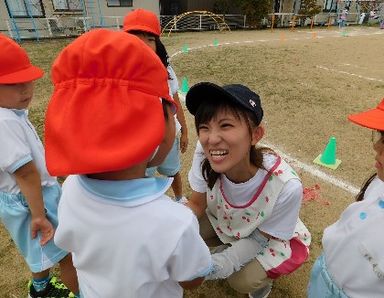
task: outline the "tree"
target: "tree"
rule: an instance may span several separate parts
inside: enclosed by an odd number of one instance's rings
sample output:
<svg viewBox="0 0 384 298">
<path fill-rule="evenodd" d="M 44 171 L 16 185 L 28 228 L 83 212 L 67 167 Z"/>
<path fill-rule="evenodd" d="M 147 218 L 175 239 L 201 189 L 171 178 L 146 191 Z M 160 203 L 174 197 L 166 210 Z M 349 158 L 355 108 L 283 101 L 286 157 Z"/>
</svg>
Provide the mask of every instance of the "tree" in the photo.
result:
<svg viewBox="0 0 384 298">
<path fill-rule="evenodd" d="M 301 7 L 298 13 L 307 16 L 308 16 L 311 18 L 315 15 L 321 12 L 322 8 L 321 6 L 317 4 L 317 0 L 302 0 L 301 3 Z"/>
<path fill-rule="evenodd" d="M 262 27 L 262 19 L 268 16 L 268 14 L 272 12 L 273 10 L 273 0 L 236 0 L 241 9 L 242 13 L 246 15 L 247 16 L 247 20 L 250 25 L 255 27 L 258 28 Z"/>
<path fill-rule="evenodd" d="M 226 14 L 230 13 L 231 5 L 231 1 L 229 0 L 216 0 L 214 3 L 213 8 L 213 12 L 216 13 L 222 14 Z"/>
</svg>

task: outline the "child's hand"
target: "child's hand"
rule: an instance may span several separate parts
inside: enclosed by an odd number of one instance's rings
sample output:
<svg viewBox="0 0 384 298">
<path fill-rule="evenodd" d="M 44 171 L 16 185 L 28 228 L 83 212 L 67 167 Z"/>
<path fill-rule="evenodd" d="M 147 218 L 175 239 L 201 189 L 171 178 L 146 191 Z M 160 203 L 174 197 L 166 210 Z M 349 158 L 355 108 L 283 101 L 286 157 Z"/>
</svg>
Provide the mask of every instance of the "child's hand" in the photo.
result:
<svg viewBox="0 0 384 298">
<path fill-rule="evenodd" d="M 45 245 L 48 241 L 52 239 L 54 235 L 54 229 L 52 225 L 46 217 L 40 217 L 36 218 L 32 218 L 31 223 L 31 235 L 33 240 L 38 234 L 39 231 L 40 233 L 40 238 L 41 236 L 40 243 L 41 245 Z"/>
<path fill-rule="evenodd" d="M 188 145 L 188 134 L 186 132 L 182 132 L 180 136 L 180 149 L 181 153 L 185 153 L 187 151 Z"/>
</svg>

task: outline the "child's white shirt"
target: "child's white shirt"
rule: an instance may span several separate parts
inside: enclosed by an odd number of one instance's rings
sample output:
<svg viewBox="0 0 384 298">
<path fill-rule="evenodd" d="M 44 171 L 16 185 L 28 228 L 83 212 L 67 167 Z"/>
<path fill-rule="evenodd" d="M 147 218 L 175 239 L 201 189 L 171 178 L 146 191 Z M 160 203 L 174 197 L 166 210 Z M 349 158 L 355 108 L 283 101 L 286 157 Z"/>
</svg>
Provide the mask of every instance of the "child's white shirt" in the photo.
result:
<svg viewBox="0 0 384 298">
<path fill-rule="evenodd" d="M 296 179 L 292 179 L 285 184 L 274 206 L 272 213 L 258 228 L 262 231 L 283 240 L 288 240 L 292 238 L 297 222 L 298 215 L 300 210 L 303 190 L 300 180 Z M 235 199 L 234 204 L 239 205 L 245 204 L 254 196 L 267 173 L 265 170 L 259 169 L 254 177 L 243 183 L 233 183 L 223 175 L 223 188 L 230 198 Z M 193 190 L 200 193 L 206 193 L 208 186 L 202 175 L 201 164 L 205 157 L 203 148 L 198 140 L 196 147 L 191 168 L 188 175 L 190 185 Z M 272 155 L 264 155 L 264 165 L 267 170 L 276 162 L 276 157 Z"/>
<path fill-rule="evenodd" d="M 47 187 L 56 183 L 56 178 L 50 176 L 46 168 L 44 148 L 32 124 L 28 119 L 28 110 L 13 110 L 0 107 L 0 191 L 15 194 L 21 192 L 14 177 L 13 173 L 22 166 L 33 160 L 40 174 L 42 185 Z"/>
<path fill-rule="evenodd" d="M 168 83 L 170 96 L 173 98 L 174 94 L 176 94 L 177 93 L 179 89 L 179 85 L 178 80 L 176 74 L 173 69 L 171 65 L 169 65 L 168 64 L 167 69 L 169 76 Z M 181 128 L 181 124 L 179 122 L 177 118 L 177 116 L 175 113 L 175 121 L 176 127 L 175 131 L 177 136 Z"/>
<path fill-rule="evenodd" d="M 81 176 L 69 176 L 63 186 L 63 193 L 59 207 L 59 224 L 55 236 L 55 243 L 60 247 L 73 253 L 73 261 L 77 270 L 82 297 L 88 298 L 107 297 L 147 298 L 151 297 L 162 298 L 182 297 L 183 291 L 178 282 L 191 280 L 207 275 L 212 266 L 209 250 L 199 234 L 198 221 L 189 208 L 174 202 L 163 193 L 171 186 L 172 178 L 148 178 L 125 181 L 103 181 L 91 179 Z"/>
<path fill-rule="evenodd" d="M 376 298 L 383 297 L 384 293 L 384 239 L 383 235 L 384 223 L 384 182 L 376 177 L 371 183 L 367 189 L 363 201 L 353 203 L 346 208 L 341 215 L 339 220 L 325 229 L 322 242 L 327 269 L 330 275 L 335 282 L 349 297 L 360 298 Z"/>
</svg>

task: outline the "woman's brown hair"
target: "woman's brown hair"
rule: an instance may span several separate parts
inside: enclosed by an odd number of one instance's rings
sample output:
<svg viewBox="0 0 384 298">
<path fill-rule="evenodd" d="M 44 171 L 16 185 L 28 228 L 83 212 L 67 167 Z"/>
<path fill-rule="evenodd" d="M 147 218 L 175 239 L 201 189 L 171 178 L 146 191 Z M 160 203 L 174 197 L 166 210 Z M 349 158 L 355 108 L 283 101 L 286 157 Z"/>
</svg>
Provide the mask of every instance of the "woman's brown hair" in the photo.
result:
<svg viewBox="0 0 384 298">
<path fill-rule="evenodd" d="M 356 201 L 361 201 L 365 198 L 364 197 L 366 190 L 370 184 L 377 175 L 377 173 L 375 173 L 367 179 L 359 192 L 356 196 Z"/>
</svg>

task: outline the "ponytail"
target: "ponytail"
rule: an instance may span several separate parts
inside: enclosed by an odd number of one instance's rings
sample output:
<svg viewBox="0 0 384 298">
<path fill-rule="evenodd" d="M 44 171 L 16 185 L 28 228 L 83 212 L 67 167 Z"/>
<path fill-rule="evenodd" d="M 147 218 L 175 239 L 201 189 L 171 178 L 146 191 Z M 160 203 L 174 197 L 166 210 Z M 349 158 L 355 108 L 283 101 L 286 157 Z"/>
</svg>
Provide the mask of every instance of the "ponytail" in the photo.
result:
<svg viewBox="0 0 384 298">
<path fill-rule="evenodd" d="M 365 198 L 364 197 L 366 190 L 374 178 L 376 178 L 377 174 L 377 173 L 373 174 L 372 176 L 368 178 L 359 192 L 356 197 L 356 201 L 361 201 Z"/>
</svg>

